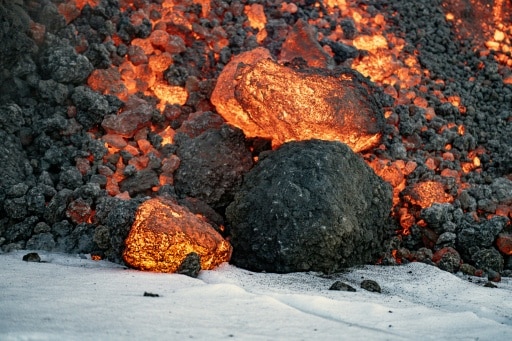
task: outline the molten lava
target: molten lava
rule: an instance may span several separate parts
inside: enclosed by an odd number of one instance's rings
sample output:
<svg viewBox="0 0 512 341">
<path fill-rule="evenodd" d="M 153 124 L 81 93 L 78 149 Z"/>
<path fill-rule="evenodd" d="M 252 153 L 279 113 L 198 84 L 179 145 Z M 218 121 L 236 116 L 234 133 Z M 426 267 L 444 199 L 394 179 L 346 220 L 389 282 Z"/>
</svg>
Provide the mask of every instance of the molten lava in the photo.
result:
<svg viewBox="0 0 512 341">
<path fill-rule="evenodd" d="M 222 236 L 200 217 L 193 214 L 185 208 L 178 205 L 172 201 L 161 198 L 153 198 L 142 203 L 136 213 L 135 221 L 125 242 L 126 248 L 123 254 L 123 258 L 126 263 L 136 269 L 160 272 L 175 272 L 189 253 L 195 252 L 199 255 L 202 269 L 211 269 L 230 259 L 232 249 L 230 244 L 222 238 Z"/>
<path fill-rule="evenodd" d="M 88 86 L 101 93 L 115 95 L 125 103 L 118 113 L 107 115 L 100 126 L 107 133 L 100 137 L 109 151 L 104 159 L 114 167 L 98 166 L 98 173 L 107 177 L 106 190 L 110 195 L 128 199 L 131 194 L 121 189 L 130 168 L 140 172 L 150 168 L 152 155 L 161 158 L 159 171 L 150 191 L 156 192 L 160 186 L 173 183 L 180 161 L 176 155 L 162 156 L 149 141 L 148 133 L 157 133 L 162 139 L 161 145 L 172 144 L 176 132 L 169 122 L 180 116 L 182 106 L 200 112 L 217 110 L 227 122 L 242 129 L 247 137 L 271 138 L 274 148 L 290 140 L 318 139 L 343 141 L 356 152 L 366 151 L 365 159 L 375 172 L 394 187 L 394 214 L 405 235 L 414 224 L 420 225 L 419 211 L 435 203 L 452 202 L 455 194 L 469 187 L 463 180 L 466 174 L 481 171 L 482 150 L 471 150 L 467 154 L 459 152 L 451 140 L 444 149 L 414 160 L 405 155 L 424 146 L 415 141 L 415 136 L 401 136 L 404 149 L 404 160 L 389 160 L 386 147 L 382 113 L 373 105 L 372 90 L 350 74 L 336 74 L 333 70 L 335 53 L 328 41 L 357 50 L 357 55 L 337 64 L 357 70 L 394 98 L 394 105 L 422 108 L 413 113 L 424 118 L 423 122 L 434 122 L 437 116 L 431 96 L 452 106 L 457 115 L 465 115 L 467 109 L 459 93 L 442 91 L 451 81 L 439 75 L 431 78 L 430 71 L 419 62 L 417 47 L 407 46 L 404 36 L 395 36 L 389 29 L 387 19 L 396 19 L 368 9 L 368 5 L 349 0 L 325 0 L 314 5 L 320 9 L 315 17 L 305 17 L 272 33 L 270 27 L 277 14 L 261 4 L 228 2 L 234 16 L 247 17 L 243 25 L 247 40 L 253 37 L 259 47 L 247 52 L 220 56 L 233 43 L 232 34 L 221 25 L 206 25 L 202 23 L 226 21 L 210 0 L 174 0 L 144 1 L 122 0 L 120 6 L 135 27 L 144 21 L 151 22 L 151 33 L 145 38 L 135 37 L 129 41 L 113 33 L 104 40 L 126 49 L 108 68 L 94 70 L 88 78 Z M 136 268 L 160 271 L 174 271 L 187 254 L 194 251 L 200 254 L 204 269 L 229 259 L 230 246 L 206 224 L 177 205 L 153 198 L 142 205 L 127 242 L 126 261 Z M 503 83 L 512 85 L 512 57 L 512 27 L 503 19 L 512 6 L 510 1 L 469 0 L 449 0 L 443 2 L 447 19 L 461 36 L 474 36 L 480 56 L 493 54 L 503 72 Z M 210 66 L 196 66 L 198 71 L 194 76 L 181 73 L 182 55 L 198 41 L 205 42 L 204 59 L 210 61 Z M 199 84 L 212 77 L 214 65 L 224 65 L 212 95 L 193 107 L 194 96 L 201 91 Z M 85 5 L 96 6 L 100 0 L 70 0 L 58 6 L 68 23 L 76 19 Z M 91 221 L 95 211 L 85 203 L 75 201 L 68 209 L 67 216 L 76 223 Z M 424 166 L 438 178 L 455 180 L 455 190 L 445 188 L 444 182 L 411 180 L 409 176 L 419 166 Z M 274 1 L 284 18 L 296 13 L 303 2 Z M 385 117 L 389 129 L 399 129 L 401 117 L 387 109 Z M 461 136 L 467 134 L 465 125 L 451 122 L 437 131 L 450 130 Z M 512 205 L 499 205 L 495 214 L 512 217 Z M 273 57 L 268 49 L 272 39 L 283 42 Z M 83 175 L 91 168 L 87 159 L 76 163 Z M 509 239 L 502 237 L 504 253 L 509 254 Z M 427 89 L 425 79 L 436 81 L 434 90 Z M 151 101 L 138 98 L 146 96 L 155 100 L 157 111 Z M 201 4 L 201 11 L 192 11 L 193 4 Z M 196 232 L 195 225 L 200 226 L 209 232 Z M 306 65 L 299 65 L 296 58 L 302 58 Z M 429 130 L 425 124 L 420 132 Z"/>
<path fill-rule="evenodd" d="M 241 128 L 248 137 L 261 137 L 271 139 L 274 147 L 288 141 L 313 139 L 338 140 L 347 144 L 356 152 L 374 147 L 380 143 L 383 116 L 371 96 L 354 74 L 347 73 L 337 74 L 330 73 L 325 70 L 297 67 L 293 68 L 281 65 L 269 59 L 261 58 L 266 54 L 259 49 L 253 57 L 252 51 L 243 54 L 232 62 L 219 77 L 217 85 L 210 99 L 219 112 L 228 122 Z M 252 61 L 251 65 L 240 64 L 241 61 Z M 225 104 L 235 102 L 235 105 Z"/>
</svg>

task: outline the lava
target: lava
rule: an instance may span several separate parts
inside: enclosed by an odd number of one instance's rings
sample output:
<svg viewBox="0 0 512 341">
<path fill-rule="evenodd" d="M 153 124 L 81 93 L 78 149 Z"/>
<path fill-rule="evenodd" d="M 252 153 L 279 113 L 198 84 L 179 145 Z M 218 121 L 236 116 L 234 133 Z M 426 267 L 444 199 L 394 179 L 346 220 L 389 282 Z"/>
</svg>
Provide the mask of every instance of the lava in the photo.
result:
<svg viewBox="0 0 512 341">
<path fill-rule="evenodd" d="M 127 264 L 137 269 L 160 272 L 175 272 L 190 253 L 194 252 L 200 255 L 201 269 L 212 269 L 221 263 L 229 260 L 231 253 L 231 246 L 207 223 L 200 217 L 193 214 L 183 207 L 163 198 L 153 198 L 141 204 L 136 214 L 135 221 L 125 242 L 126 246 L 123 257 Z"/>
<path fill-rule="evenodd" d="M 161 188 L 174 182 L 174 172 L 181 166 L 177 155 L 164 155 L 153 145 L 150 136 L 159 136 L 161 146 L 172 146 L 178 129 L 169 122 L 182 119 L 183 108 L 200 96 L 191 118 L 211 110 L 220 114 L 229 123 L 242 129 L 246 137 L 272 140 L 273 149 L 288 141 L 316 138 L 343 141 L 355 151 L 364 153 L 364 158 L 376 173 L 393 186 L 393 214 L 405 237 L 414 225 L 425 227 L 419 212 L 435 203 L 454 203 L 459 195 L 473 186 L 467 181 L 468 175 L 481 173 L 490 152 L 471 139 L 471 131 L 460 120 L 472 109 L 461 95 L 450 88 L 451 79 L 433 75 L 420 59 L 418 47 L 407 46 L 404 36 L 393 34 L 390 27 L 394 18 L 369 10 L 368 5 L 346 0 L 328 0 L 316 3 L 317 16 L 297 20 L 288 27 L 269 31 L 272 16 L 265 6 L 255 3 L 248 5 L 233 2 L 228 9 L 236 16 L 245 16 L 244 30 L 253 47 L 247 51 L 225 52 L 234 44 L 228 30 L 218 23 L 223 19 L 209 0 L 196 0 L 187 2 L 170 0 L 148 3 L 125 0 L 119 3 L 134 27 L 150 30 L 132 39 L 120 32 L 104 38 L 116 48 L 117 58 L 107 67 L 94 69 L 86 83 L 96 91 L 117 97 L 125 103 L 117 113 L 106 115 L 100 125 L 105 134 L 90 132 L 103 141 L 108 152 L 103 159 L 114 167 L 98 167 L 98 173 L 107 177 L 106 189 L 109 195 L 127 199 L 133 196 L 122 183 L 138 172 L 147 172 L 150 184 L 148 194 L 153 195 Z M 460 37 L 475 35 L 475 52 L 480 56 L 494 56 L 504 83 L 512 84 L 511 34 L 512 26 L 504 19 L 511 6 L 509 1 L 497 1 L 491 6 L 488 1 L 453 1 L 444 1 L 445 17 Z M 336 66 L 353 68 L 382 89 L 393 100 L 392 107 L 374 107 L 372 97 L 377 90 L 368 86 L 370 82 L 362 80 L 349 73 L 333 71 Z M 83 7 L 99 5 L 97 0 L 76 0 L 60 4 L 59 10 L 69 23 L 79 16 Z M 198 42 L 204 43 L 204 54 L 189 62 L 199 71 L 191 75 L 180 65 L 183 54 Z M 74 202 L 67 215 L 75 223 L 91 221 L 94 212 L 86 203 Z M 284 17 L 298 13 L 300 3 L 281 2 L 275 9 Z M 429 137 L 444 139 L 444 147 L 420 153 Z M 495 212 L 484 212 L 512 218 L 510 202 L 496 206 Z M 77 162 L 82 174 L 90 169 L 86 157 Z M 427 169 L 430 175 L 426 179 L 413 177 L 417 170 Z M 188 246 L 178 252 L 180 261 L 192 249 Z M 138 230 L 141 219 L 150 219 L 140 212 L 133 230 Z M 390 156 L 391 141 L 402 149 Z M 445 116 L 448 123 L 436 124 L 437 116 Z M 215 87 L 205 85 L 208 78 L 217 80 Z M 468 79 L 468 87 L 475 84 L 476 76 Z M 483 71 L 487 66 L 482 60 L 477 68 Z M 131 237 L 130 242 L 140 242 L 143 237 Z M 140 265 L 134 267 L 153 269 L 155 265 Z M 408 127 L 405 122 L 412 117 L 415 123 Z M 477 8 L 478 16 L 467 9 Z M 272 39 L 282 43 L 277 49 Z M 418 28 L 417 35 L 427 35 Z M 210 19 L 213 24 L 200 25 Z M 35 34 L 42 30 L 34 25 Z M 175 268 L 179 261 L 170 260 Z"/>
</svg>

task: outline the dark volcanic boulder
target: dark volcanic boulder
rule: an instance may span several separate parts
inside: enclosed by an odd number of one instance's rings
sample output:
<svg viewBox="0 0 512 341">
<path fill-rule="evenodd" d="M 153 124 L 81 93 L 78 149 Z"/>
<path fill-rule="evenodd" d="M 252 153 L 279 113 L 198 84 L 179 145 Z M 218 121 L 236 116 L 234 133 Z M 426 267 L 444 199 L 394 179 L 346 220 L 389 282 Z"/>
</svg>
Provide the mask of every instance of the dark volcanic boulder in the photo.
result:
<svg viewBox="0 0 512 341">
<path fill-rule="evenodd" d="M 362 159 L 342 143 L 315 140 L 288 143 L 261 160 L 246 176 L 240 191 L 235 196 L 235 200 L 227 208 L 226 215 L 231 231 L 231 242 L 233 246 L 232 264 L 252 270 L 276 272 L 311 271 L 333 272 L 343 268 L 372 261 L 374 255 L 380 252 L 392 203 L 392 187 L 380 178 L 366 165 Z"/>
<path fill-rule="evenodd" d="M 175 189 L 180 198 L 190 197 L 202 200 L 214 209 L 227 206 L 232 200 L 234 191 L 238 189 L 242 182 L 242 177 L 253 165 L 252 156 L 249 150 L 245 145 L 243 131 L 225 124 L 218 129 L 210 129 L 194 138 L 190 138 L 185 134 L 177 135 L 175 142 L 178 146 L 177 155 L 180 159 L 180 165 L 175 174 Z"/>
</svg>

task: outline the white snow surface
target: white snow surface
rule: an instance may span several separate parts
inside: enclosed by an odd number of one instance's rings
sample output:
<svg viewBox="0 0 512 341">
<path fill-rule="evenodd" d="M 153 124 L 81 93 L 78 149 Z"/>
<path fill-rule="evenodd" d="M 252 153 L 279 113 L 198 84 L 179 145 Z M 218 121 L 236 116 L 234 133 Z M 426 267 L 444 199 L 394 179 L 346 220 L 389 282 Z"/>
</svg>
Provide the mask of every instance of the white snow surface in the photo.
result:
<svg viewBox="0 0 512 341">
<path fill-rule="evenodd" d="M 105 261 L 92 261 L 88 255 L 75 255 L 40 252 L 42 263 L 26 262 L 21 260 L 28 250 L 0 254 L 0 340 L 181 340 L 185 339 L 212 340 L 435 340 L 443 339 L 460 340 L 512 340 L 512 278 L 503 278 L 496 288 L 483 287 L 484 279 L 452 274 L 421 263 L 390 267 L 382 266 L 364 266 L 351 269 L 344 273 L 327 276 L 312 272 L 283 274 L 256 273 L 225 264 L 214 270 L 202 271 L 197 279 L 182 275 L 143 272 Z M 373 279 L 381 285 L 382 293 L 369 292 L 359 287 L 363 279 Z M 358 292 L 348 292 L 327 290 L 338 279 L 356 288 Z M 155 297 L 144 296 L 145 292 L 159 295 Z"/>
</svg>

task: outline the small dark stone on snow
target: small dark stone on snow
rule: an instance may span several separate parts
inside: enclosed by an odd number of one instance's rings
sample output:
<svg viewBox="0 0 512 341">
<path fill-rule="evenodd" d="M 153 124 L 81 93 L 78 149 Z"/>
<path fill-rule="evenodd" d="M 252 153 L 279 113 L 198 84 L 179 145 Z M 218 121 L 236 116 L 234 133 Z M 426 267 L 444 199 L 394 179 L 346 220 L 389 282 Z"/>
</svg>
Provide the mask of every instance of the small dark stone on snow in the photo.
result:
<svg viewBox="0 0 512 341">
<path fill-rule="evenodd" d="M 497 286 L 491 282 L 486 282 L 488 283 L 484 284 L 484 287 L 493 288 L 497 288 Z"/>
<path fill-rule="evenodd" d="M 41 262 L 41 259 L 37 252 L 32 252 L 24 255 L 22 259 L 23 261 L 32 262 Z"/>
<path fill-rule="evenodd" d="M 499 282 L 501 281 L 501 277 L 500 273 L 497 272 L 493 270 L 488 270 L 487 272 L 488 280 L 492 282 Z"/>
<path fill-rule="evenodd" d="M 185 258 L 181 264 L 176 272 L 176 273 L 185 275 L 191 277 L 196 278 L 201 270 L 200 257 L 196 252 L 190 252 Z"/>
<path fill-rule="evenodd" d="M 333 283 L 329 289 L 330 290 L 345 291 L 352 292 L 356 292 L 356 289 L 349 285 L 345 283 L 340 281 L 337 281 Z"/>
<path fill-rule="evenodd" d="M 143 296 L 146 297 L 160 297 L 160 295 L 158 294 L 147 292 L 145 291 Z"/>
<path fill-rule="evenodd" d="M 468 264 L 465 263 L 460 266 L 460 271 L 465 274 L 472 276 L 474 276 L 476 269 L 475 267 L 469 264 Z"/>
<path fill-rule="evenodd" d="M 363 280 L 361 283 L 361 288 L 371 292 L 374 292 L 381 293 L 381 288 L 379 284 L 375 281 L 371 280 Z"/>
</svg>

